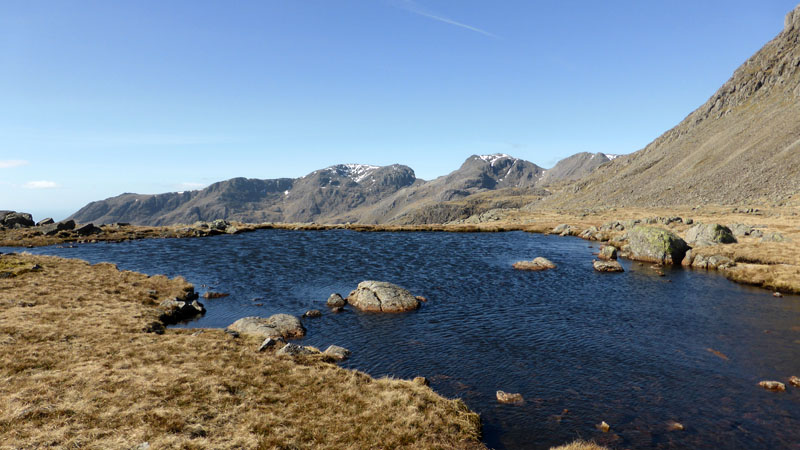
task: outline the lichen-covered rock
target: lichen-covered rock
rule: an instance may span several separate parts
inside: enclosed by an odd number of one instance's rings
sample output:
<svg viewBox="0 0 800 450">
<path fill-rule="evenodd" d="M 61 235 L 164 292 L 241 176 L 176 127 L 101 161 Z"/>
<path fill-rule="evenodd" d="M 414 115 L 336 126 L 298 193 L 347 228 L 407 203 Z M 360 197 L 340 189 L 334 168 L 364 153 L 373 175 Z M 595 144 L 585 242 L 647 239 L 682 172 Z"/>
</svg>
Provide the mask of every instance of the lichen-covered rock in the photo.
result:
<svg viewBox="0 0 800 450">
<path fill-rule="evenodd" d="M 604 245 L 598 254 L 598 258 L 602 260 L 616 260 L 618 255 L 618 251 L 616 247 L 612 245 Z"/>
<path fill-rule="evenodd" d="M 403 312 L 417 309 L 420 305 L 420 301 L 415 298 L 409 291 L 391 283 L 379 281 L 363 281 L 358 285 L 356 290 L 352 291 L 347 298 L 347 302 L 354 307 L 363 311 L 376 312 Z"/>
<path fill-rule="evenodd" d="M 606 261 L 593 261 L 593 267 L 595 271 L 602 272 L 623 272 L 624 270 L 620 264 L 620 263 L 614 260 L 610 260 Z"/>
<path fill-rule="evenodd" d="M 791 240 L 782 234 L 778 232 L 769 232 L 763 234 L 763 237 L 761 237 L 761 242 L 790 242 Z"/>
<path fill-rule="evenodd" d="M 297 317 L 286 314 L 276 314 L 267 318 L 255 317 L 246 317 L 238 320 L 228 326 L 226 330 L 243 334 L 256 336 L 262 338 L 282 338 L 287 339 L 304 337 L 306 331 L 301 322 Z"/>
<path fill-rule="evenodd" d="M 691 263 L 691 267 L 696 268 L 714 270 L 720 269 L 720 270 L 729 268 L 734 266 L 737 264 L 730 258 L 723 255 L 696 255 Z"/>
<path fill-rule="evenodd" d="M 679 264 L 683 259 L 689 247 L 685 241 L 670 231 L 661 228 L 648 226 L 636 226 L 627 233 L 627 242 L 626 247 L 630 258 L 636 260 L 664 264 Z"/>
<path fill-rule="evenodd" d="M 538 257 L 530 261 L 521 261 L 514 263 L 512 267 L 517 270 L 538 271 L 553 269 L 557 266 L 549 260 L 543 257 Z"/>
<path fill-rule="evenodd" d="M 562 236 L 572 235 L 575 234 L 575 231 L 571 225 L 567 224 L 560 224 L 555 227 L 552 231 L 553 234 L 558 234 Z"/>
<path fill-rule="evenodd" d="M 737 241 L 729 227 L 715 223 L 709 224 L 697 224 L 691 227 L 685 234 L 686 242 L 693 247 L 708 246 L 713 245 L 735 243 Z"/>
</svg>

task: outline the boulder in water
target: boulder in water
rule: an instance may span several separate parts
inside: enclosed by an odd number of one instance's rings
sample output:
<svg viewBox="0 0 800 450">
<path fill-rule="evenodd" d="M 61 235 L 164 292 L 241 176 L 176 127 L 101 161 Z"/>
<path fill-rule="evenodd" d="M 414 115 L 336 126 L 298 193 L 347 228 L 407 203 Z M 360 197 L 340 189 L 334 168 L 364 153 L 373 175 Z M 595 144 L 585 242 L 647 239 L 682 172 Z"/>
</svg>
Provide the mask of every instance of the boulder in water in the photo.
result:
<svg viewBox="0 0 800 450">
<path fill-rule="evenodd" d="M 286 314 L 276 314 L 267 318 L 255 317 L 247 317 L 237 320 L 226 328 L 227 331 L 236 332 L 240 334 L 251 335 L 266 339 L 267 338 L 282 338 L 286 339 L 303 337 L 306 331 L 299 319 L 294 316 Z"/>
<path fill-rule="evenodd" d="M 537 257 L 531 261 L 521 261 L 514 263 L 512 267 L 517 270 L 538 271 L 553 269 L 557 266 L 549 260 L 545 258 L 541 257 Z"/>
<path fill-rule="evenodd" d="M 374 312 L 403 312 L 418 309 L 420 305 L 420 301 L 407 290 L 391 283 L 379 281 L 363 281 L 358 285 L 356 290 L 352 291 L 347 298 L 347 303 L 360 310 Z"/>
</svg>

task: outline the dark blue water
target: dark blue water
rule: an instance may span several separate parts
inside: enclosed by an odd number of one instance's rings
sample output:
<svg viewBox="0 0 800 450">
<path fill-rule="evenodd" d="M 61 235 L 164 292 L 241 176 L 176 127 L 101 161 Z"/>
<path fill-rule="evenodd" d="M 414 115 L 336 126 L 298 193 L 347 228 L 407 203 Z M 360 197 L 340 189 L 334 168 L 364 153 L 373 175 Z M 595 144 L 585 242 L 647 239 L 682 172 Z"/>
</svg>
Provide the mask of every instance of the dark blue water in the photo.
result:
<svg viewBox="0 0 800 450">
<path fill-rule="evenodd" d="M 675 269 L 660 277 L 647 265 L 623 261 L 625 274 L 602 274 L 592 271 L 592 243 L 576 239 L 520 233 L 360 233 L 342 230 L 315 232 L 264 230 L 253 233 L 197 239 L 163 239 L 34 249 L 30 252 L 117 263 L 121 269 L 188 278 L 202 294 L 206 289 L 230 293 L 230 297 L 204 301 L 208 314 L 184 327 L 224 327 L 240 317 L 284 312 L 299 315 L 312 307 L 324 311 L 323 318 L 304 320 L 309 333 L 301 343 L 324 348 L 333 343 L 353 350 L 353 357 L 342 365 L 375 375 L 408 378 L 420 375 L 430 378 L 432 388 L 447 397 L 459 397 L 482 416 L 486 444 L 494 448 L 543 448 L 582 438 L 623 448 L 800 448 L 800 389 L 787 385 L 787 393 L 771 393 L 756 386 L 763 379 L 785 380 L 791 375 L 800 376 L 800 297 L 773 298 L 769 292 L 736 285 L 713 273 Z M 333 291 L 345 295 L 367 278 L 394 282 L 429 300 L 418 312 L 391 315 L 365 314 L 350 309 L 338 315 L 328 313 L 324 302 Z M 512 262 L 544 255 L 559 265 L 555 271 L 523 272 L 511 269 Z M 494 400 L 496 389 L 523 394 L 524 406 L 502 405 Z M 686 431 L 668 431 L 669 420 L 685 424 Z M 602 420 L 612 425 L 607 435 L 594 428 Z M 707 349 L 724 353 L 727 361 Z"/>
</svg>

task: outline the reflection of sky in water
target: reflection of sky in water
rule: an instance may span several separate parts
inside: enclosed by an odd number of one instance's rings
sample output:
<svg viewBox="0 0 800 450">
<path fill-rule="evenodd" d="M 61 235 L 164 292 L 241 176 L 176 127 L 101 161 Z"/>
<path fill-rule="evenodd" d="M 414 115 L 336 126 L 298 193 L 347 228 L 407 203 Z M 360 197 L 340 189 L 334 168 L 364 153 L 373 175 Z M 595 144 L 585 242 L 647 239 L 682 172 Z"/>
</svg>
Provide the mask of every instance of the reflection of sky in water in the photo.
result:
<svg viewBox="0 0 800 450">
<path fill-rule="evenodd" d="M 117 263 L 120 269 L 185 276 L 201 293 L 208 289 L 232 294 L 227 298 L 204 300 L 209 313 L 188 327 L 223 327 L 244 316 L 284 312 L 299 315 L 311 308 L 323 310 L 322 319 L 303 319 L 310 333 L 301 342 L 323 348 L 333 343 L 353 350 L 353 357 L 343 364 L 379 376 L 428 376 L 435 390 L 448 397 L 460 397 L 482 416 L 487 444 L 493 448 L 546 447 L 581 437 L 621 447 L 686 447 L 763 448 L 787 447 L 800 442 L 800 388 L 776 395 L 755 386 L 761 379 L 785 380 L 800 373 L 800 297 L 773 298 L 769 292 L 733 284 L 714 273 L 674 269 L 659 278 L 648 264 L 624 261 L 625 274 L 598 274 L 590 265 L 598 244 L 576 239 L 518 233 L 359 233 L 348 231 L 305 232 L 266 230 L 247 234 L 197 239 L 164 239 L 37 249 L 27 251 Z M 394 315 L 361 314 L 349 309 L 338 315 L 329 314 L 323 305 L 331 292 L 346 294 L 365 278 L 394 282 L 430 299 L 419 311 Z M 535 273 L 511 270 L 512 262 L 544 255 L 559 266 L 555 270 Z M 497 389 L 522 393 L 526 400 L 523 406 L 497 405 L 493 395 Z M 667 423 L 673 419 L 688 426 L 685 432 L 669 432 Z M 593 427 L 603 419 L 613 427 L 610 433 L 602 435 Z"/>
</svg>

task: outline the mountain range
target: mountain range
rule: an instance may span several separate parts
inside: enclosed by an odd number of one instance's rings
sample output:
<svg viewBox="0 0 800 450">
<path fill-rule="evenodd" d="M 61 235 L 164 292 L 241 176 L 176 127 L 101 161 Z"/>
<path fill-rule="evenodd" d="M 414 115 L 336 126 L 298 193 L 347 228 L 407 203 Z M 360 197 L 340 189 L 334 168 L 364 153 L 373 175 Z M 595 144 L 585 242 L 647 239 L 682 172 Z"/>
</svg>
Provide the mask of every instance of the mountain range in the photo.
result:
<svg viewBox="0 0 800 450">
<path fill-rule="evenodd" d="M 366 223 L 419 222 L 425 210 L 439 204 L 463 199 L 482 192 L 514 189 L 518 192 L 546 194 L 540 187 L 550 182 L 589 172 L 611 159 L 599 152 L 593 155 L 581 154 L 568 158 L 555 166 L 552 174 L 533 163 L 503 154 L 469 156 L 460 168 L 447 175 L 428 181 L 417 179 L 413 170 L 404 165 L 377 166 L 354 164 L 341 164 L 318 170 L 300 178 L 260 179 L 235 178 L 215 183 L 201 190 L 148 195 L 128 193 L 88 204 L 69 218 L 78 222 L 111 223 L 122 222 L 140 225 L 164 225 L 221 219 L 249 222 L 318 222 L 333 223 L 356 222 Z M 447 217 L 453 219 L 469 217 L 471 211 L 464 210 Z"/>
<path fill-rule="evenodd" d="M 301 178 L 264 180 L 237 178 L 219 182 L 197 191 L 151 195 L 128 194 L 90 203 L 70 217 L 76 221 L 102 223 L 125 222 L 146 225 L 163 225 L 221 218 L 249 222 L 282 222 L 441 223 L 462 219 L 493 208 L 524 208 L 528 209 L 692 206 L 697 205 L 800 204 L 800 5 L 786 16 L 783 30 L 743 64 L 719 90 L 681 122 L 639 151 L 623 156 L 583 153 L 571 156 L 547 171 L 533 163 L 502 154 L 470 156 L 455 172 L 429 181 L 417 179 L 412 169 L 401 164 L 382 167 L 352 164 L 338 165 L 315 171 Z"/>
</svg>

